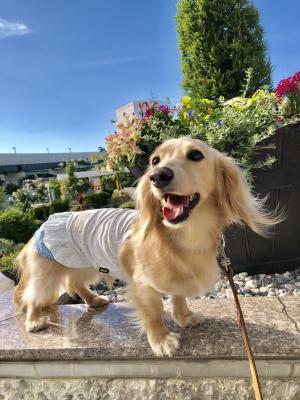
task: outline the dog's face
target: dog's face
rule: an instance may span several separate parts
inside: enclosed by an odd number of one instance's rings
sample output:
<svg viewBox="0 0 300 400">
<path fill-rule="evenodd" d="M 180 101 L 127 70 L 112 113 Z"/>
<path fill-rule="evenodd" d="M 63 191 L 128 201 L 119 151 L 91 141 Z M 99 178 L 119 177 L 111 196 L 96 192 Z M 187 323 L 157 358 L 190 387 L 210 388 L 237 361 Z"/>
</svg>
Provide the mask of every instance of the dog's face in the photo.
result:
<svg viewBox="0 0 300 400">
<path fill-rule="evenodd" d="M 211 213 L 213 208 L 220 217 L 220 224 L 227 225 L 234 223 L 245 223 L 254 231 L 263 235 L 269 231 L 267 227 L 279 222 L 284 218 L 274 216 L 274 214 L 266 213 L 263 208 L 263 203 L 252 196 L 240 170 L 233 160 L 226 157 L 221 153 L 199 140 L 184 137 L 182 138 L 168 140 L 158 147 L 151 157 L 148 169 L 138 185 L 137 194 L 137 207 L 141 212 L 141 217 L 146 225 L 155 223 L 161 218 L 165 226 L 179 228 L 188 224 L 196 224 L 196 218 L 202 209 L 202 222 L 204 214 Z M 204 212 L 204 204 L 209 205 Z"/>
<path fill-rule="evenodd" d="M 150 158 L 150 163 L 147 176 L 150 181 L 150 189 L 153 195 L 161 204 L 161 210 L 163 219 L 165 224 L 171 226 L 180 224 L 187 220 L 197 207 L 207 199 L 215 189 L 216 182 L 215 175 L 215 164 L 216 152 L 201 141 L 188 138 L 180 138 L 167 141 L 157 148 Z"/>
</svg>

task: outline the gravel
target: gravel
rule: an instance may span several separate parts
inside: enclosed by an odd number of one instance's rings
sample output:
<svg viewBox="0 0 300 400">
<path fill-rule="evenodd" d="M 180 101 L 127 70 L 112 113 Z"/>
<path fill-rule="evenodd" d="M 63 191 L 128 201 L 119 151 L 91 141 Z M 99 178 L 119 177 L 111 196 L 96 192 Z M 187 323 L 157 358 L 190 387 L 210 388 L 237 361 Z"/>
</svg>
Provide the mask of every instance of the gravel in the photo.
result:
<svg viewBox="0 0 300 400">
<path fill-rule="evenodd" d="M 261 274 L 249 276 L 246 272 L 243 272 L 234 276 L 234 279 L 239 295 L 245 297 L 262 296 L 266 296 L 270 297 L 275 296 L 286 296 L 291 295 L 300 296 L 300 268 L 280 274 Z M 126 300 L 125 291 L 126 293 L 126 284 L 120 281 L 116 281 L 111 290 L 104 285 L 97 287 L 97 292 L 109 297 L 110 302 L 122 302 Z M 225 277 L 217 282 L 213 291 L 205 296 L 197 297 L 203 299 L 217 299 L 232 298 L 233 296 L 229 283 Z"/>
<path fill-rule="evenodd" d="M 234 276 L 234 281 L 236 285 L 239 295 L 245 297 L 262 296 L 266 296 L 270 297 L 275 296 L 286 296 L 291 295 L 300 296 L 300 268 L 280 274 L 277 273 L 273 274 L 261 274 L 248 276 L 247 272 L 243 272 Z M 205 296 L 198 297 L 202 299 L 225 298 L 232 298 L 232 292 L 228 281 L 226 278 L 222 278 L 216 283 L 214 291 Z"/>
</svg>

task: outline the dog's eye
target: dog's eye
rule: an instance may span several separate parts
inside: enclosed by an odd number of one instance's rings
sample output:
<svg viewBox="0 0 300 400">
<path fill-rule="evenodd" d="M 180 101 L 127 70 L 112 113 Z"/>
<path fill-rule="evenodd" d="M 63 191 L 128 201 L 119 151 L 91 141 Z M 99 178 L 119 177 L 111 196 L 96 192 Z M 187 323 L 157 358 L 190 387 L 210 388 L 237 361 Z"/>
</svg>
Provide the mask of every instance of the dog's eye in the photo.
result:
<svg viewBox="0 0 300 400">
<path fill-rule="evenodd" d="M 187 155 L 187 158 L 190 160 L 195 161 L 199 161 L 203 159 L 204 157 L 202 153 L 200 151 L 196 150 L 194 150 L 190 151 Z"/>
<path fill-rule="evenodd" d="M 158 157 L 154 157 L 152 160 L 152 165 L 155 166 L 159 164 L 160 160 L 160 158 Z"/>
</svg>

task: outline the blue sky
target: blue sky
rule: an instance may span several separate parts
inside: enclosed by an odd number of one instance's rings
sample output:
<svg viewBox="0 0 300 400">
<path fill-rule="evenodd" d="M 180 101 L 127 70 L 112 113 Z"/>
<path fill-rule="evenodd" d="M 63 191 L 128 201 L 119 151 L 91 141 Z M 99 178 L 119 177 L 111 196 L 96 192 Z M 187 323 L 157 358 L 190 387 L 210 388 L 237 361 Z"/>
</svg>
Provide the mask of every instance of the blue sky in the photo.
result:
<svg viewBox="0 0 300 400">
<path fill-rule="evenodd" d="M 12 152 L 12 146 L 16 147 L 18 152 L 45 152 L 47 147 L 52 152 L 68 151 L 69 146 L 74 151 L 96 150 L 99 145 L 104 145 L 105 136 L 115 129 L 110 121 L 115 116 L 114 111 L 116 107 L 132 100 L 148 99 L 152 97 L 163 100 L 168 96 L 176 103 L 182 94 L 180 65 L 174 17 L 176 13 L 176 0 L 106 0 L 0 0 L 0 152 Z M 300 69 L 300 25 L 298 20 L 300 13 L 300 2 L 293 0 L 274 0 L 270 2 L 263 0 L 255 0 L 254 4 L 258 7 L 265 32 L 270 56 L 274 67 L 273 78 L 274 83 Z"/>
</svg>

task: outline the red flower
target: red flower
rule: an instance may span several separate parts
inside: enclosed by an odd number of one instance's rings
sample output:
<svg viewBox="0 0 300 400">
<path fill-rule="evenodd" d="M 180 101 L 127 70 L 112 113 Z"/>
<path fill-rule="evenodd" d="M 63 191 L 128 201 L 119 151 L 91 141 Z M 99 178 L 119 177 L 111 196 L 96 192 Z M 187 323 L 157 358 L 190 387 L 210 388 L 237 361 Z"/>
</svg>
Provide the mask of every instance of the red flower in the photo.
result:
<svg viewBox="0 0 300 400">
<path fill-rule="evenodd" d="M 145 112 L 145 117 L 147 118 L 151 117 L 154 113 L 154 110 L 152 108 L 148 108 Z"/>
<path fill-rule="evenodd" d="M 287 78 L 280 81 L 276 89 L 276 93 L 279 98 L 281 98 L 285 95 L 292 94 L 300 94 L 300 71 L 299 71 L 292 76 Z"/>
<path fill-rule="evenodd" d="M 159 111 L 164 113 L 165 114 L 169 114 L 170 110 L 170 109 L 169 107 L 165 105 L 161 105 L 159 108 Z"/>
</svg>

